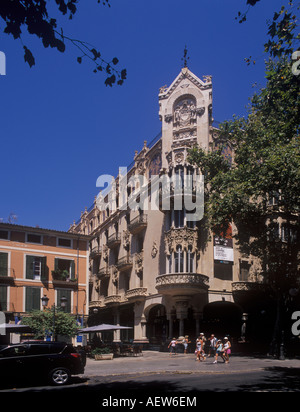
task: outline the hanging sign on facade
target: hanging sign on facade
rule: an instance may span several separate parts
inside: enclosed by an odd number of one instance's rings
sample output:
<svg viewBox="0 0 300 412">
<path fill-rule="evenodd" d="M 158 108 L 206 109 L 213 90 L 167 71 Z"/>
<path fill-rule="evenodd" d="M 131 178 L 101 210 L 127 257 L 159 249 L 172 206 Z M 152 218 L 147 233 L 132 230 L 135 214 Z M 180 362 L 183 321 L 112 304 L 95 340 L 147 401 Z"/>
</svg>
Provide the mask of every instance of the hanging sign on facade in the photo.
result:
<svg viewBox="0 0 300 412">
<path fill-rule="evenodd" d="M 214 235 L 214 260 L 221 261 L 225 263 L 229 262 L 233 262 L 233 250 L 232 229 L 230 225 L 229 227 L 225 233 L 223 234 L 218 235 Z"/>
</svg>

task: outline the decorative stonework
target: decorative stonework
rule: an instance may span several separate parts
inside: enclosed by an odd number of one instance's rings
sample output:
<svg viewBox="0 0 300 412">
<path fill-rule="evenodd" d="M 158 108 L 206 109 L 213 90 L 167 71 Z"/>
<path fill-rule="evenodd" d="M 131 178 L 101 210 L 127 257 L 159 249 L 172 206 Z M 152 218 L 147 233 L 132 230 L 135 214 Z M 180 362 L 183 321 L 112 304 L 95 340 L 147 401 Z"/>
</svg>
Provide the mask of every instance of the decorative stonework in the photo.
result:
<svg viewBox="0 0 300 412">
<path fill-rule="evenodd" d="M 161 275 L 156 278 L 156 287 L 158 291 L 162 291 L 167 289 L 171 290 L 172 289 L 178 289 L 178 287 L 182 287 L 184 289 L 190 289 L 195 291 L 200 288 L 206 290 L 209 286 L 209 277 L 201 274 L 191 273 L 177 273 L 175 274 L 169 274 Z"/>
<path fill-rule="evenodd" d="M 134 261 L 135 259 L 135 272 L 138 274 L 143 272 L 143 250 L 142 252 L 136 253 L 135 256 Z"/>
<path fill-rule="evenodd" d="M 155 258 L 158 252 L 158 248 L 156 243 L 154 240 L 151 253 L 152 258 Z"/>
<path fill-rule="evenodd" d="M 187 127 L 193 125 L 196 121 L 197 111 L 196 113 L 195 99 L 190 98 L 186 98 L 184 99 L 179 101 L 174 108 L 174 113 L 173 126 L 176 127 L 180 128 Z"/>
<path fill-rule="evenodd" d="M 108 259 L 108 248 L 105 244 L 102 249 L 103 253 L 102 256 L 105 262 L 106 261 L 107 263 Z"/>
<path fill-rule="evenodd" d="M 233 292 L 250 291 L 262 291 L 266 289 L 266 285 L 261 283 L 255 282 L 233 282 L 232 285 L 232 290 Z"/>
<path fill-rule="evenodd" d="M 123 247 L 127 250 L 129 249 L 130 245 L 130 234 L 129 230 L 123 230 Z"/>
<path fill-rule="evenodd" d="M 192 249 L 192 253 L 197 252 L 198 247 L 197 249 L 198 234 L 197 230 L 190 228 L 186 227 L 177 229 L 173 228 L 169 230 L 169 231 L 165 233 L 165 251 L 168 256 L 177 249 L 177 246 L 181 246 L 183 250 L 187 250 L 190 246 Z"/>
<path fill-rule="evenodd" d="M 143 288 L 141 287 L 139 288 L 138 288 L 127 290 L 125 295 L 128 300 L 132 299 L 133 300 L 141 299 L 145 298 L 148 294 L 147 292 L 147 288 Z"/>
<path fill-rule="evenodd" d="M 119 273 L 118 268 L 114 265 L 113 264 L 111 269 L 112 277 L 112 281 L 115 285 L 118 282 L 119 278 Z"/>
<path fill-rule="evenodd" d="M 159 175 L 162 165 L 162 161 L 160 152 L 157 152 L 151 159 L 150 163 L 149 164 L 149 177 L 153 176 L 154 175 Z"/>
</svg>

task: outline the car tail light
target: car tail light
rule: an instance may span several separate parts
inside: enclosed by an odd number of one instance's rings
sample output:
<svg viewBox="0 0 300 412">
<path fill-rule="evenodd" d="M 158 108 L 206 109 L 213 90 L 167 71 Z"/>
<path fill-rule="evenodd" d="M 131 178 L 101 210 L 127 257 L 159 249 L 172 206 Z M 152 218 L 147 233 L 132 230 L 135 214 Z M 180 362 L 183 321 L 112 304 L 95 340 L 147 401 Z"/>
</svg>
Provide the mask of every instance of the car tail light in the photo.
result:
<svg viewBox="0 0 300 412">
<path fill-rule="evenodd" d="M 71 353 L 70 355 L 76 358 L 80 358 L 82 356 L 78 353 Z"/>
</svg>

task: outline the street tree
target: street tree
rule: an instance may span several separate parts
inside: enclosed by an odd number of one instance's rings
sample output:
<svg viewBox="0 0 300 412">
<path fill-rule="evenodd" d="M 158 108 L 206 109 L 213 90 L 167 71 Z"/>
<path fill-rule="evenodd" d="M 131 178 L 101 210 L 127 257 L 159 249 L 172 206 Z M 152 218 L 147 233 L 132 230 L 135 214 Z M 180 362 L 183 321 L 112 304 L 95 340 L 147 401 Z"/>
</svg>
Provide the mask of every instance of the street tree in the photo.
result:
<svg viewBox="0 0 300 412">
<path fill-rule="evenodd" d="M 48 335 L 54 336 L 58 335 L 69 336 L 74 336 L 77 332 L 78 328 L 77 323 L 75 317 L 68 313 L 63 312 L 60 308 L 47 308 L 42 311 L 36 310 L 32 311 L 27 317 L 23 319 L 24 324 L 30 326 L 34 332 L 35 338 L 38 339 L 42 339 Z"/>
<path fill-rule="evenodd" d="M 278 354 L 279 342 L 285 327 L 286 316 L 290 316 L 290 303 L 293 296 L 299 292 L 299 274 L 300 196 L 300 152 L 299 148 L 300 118 L 300 77 L 294 74 L 292 68 L 293 62 L 292 58 L 295 48 L 291 45 L 288 51 L 276 55 L 269 49 L 270 58 L 266 63 L 266 86 L 260 90 L 251 98 L 247 116 L 234 118 L 221 124 L 217 133 L 214 149 L 206 153 L 201 147 L 191 148 L 189 159 L 191 163 L 197 165 L 205 177 L 205 229 L 221 235 L 226 231 L 230 224 L 237 228 L 234 237 L 242 255 L 253 258 L 259 265 L 259 278 L 266 286 L 269 294 L 277 306 L 271 349 L 272 354 Z M 283 27 L 279 39 L 294 30 L 296 26 L 291 25 Z M 228 146 L 232 152 L 232 157 L 224 156 L 228 151 Z"/>
</svg>

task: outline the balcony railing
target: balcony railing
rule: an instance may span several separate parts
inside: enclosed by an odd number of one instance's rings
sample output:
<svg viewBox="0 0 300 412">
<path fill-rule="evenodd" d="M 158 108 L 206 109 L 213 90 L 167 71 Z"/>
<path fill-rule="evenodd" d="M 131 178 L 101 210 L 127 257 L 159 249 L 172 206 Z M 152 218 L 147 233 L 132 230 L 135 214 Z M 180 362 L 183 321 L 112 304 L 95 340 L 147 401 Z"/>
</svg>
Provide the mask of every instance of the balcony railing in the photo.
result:
<svg viewBox="0 0 300 412">
<path fill-rule="evenodd" d="M 121 237 L 119 232 L 115 232 L 108 237 L 107 242 L 107 246 L 110 248 L 114 247 L 120 244 L 121 242 Z"/>
<path fill-rule="evenodd" d="M 71 287 L 76 287 L 77 285 L 77 279 L 71 275 L 70 274 L 69 272 L 70 271 L 57 269 L 52 271 L 52 283 L 60 286 Z"/>
<path fill-rule="evenodd" d="M 118 259 L 116 266 L 119 271 L 123 271 L 131 269 L 133 264 L 132 261 L 132 257 L 130 256 L 125 256 Z"/>
<path fill-rule="evenodd" d="M 104 304 L 107 305 L 114 305 L 118 304 L 122 302 L 122 296 L 120 295 L 111 295 L 104 298 Z"/>
<path fill-rule="evenodd" d="M 110 275 L 108 268 L 109 267 L 103 267 L 99 269 L 97 275 L 98 279 L 103 279 L 109 277 Z"/>
<path fill-rule="evenodd" d="M 130 289 L 126 291 L 125 295 L 128 300 L 134 300 L 136 301 L 145 299 L 148 294 L 147 292 L 147 288 L 140 287 L 138 288 Z"/>
<path fill-rule="evenodd" d="M 135 234 L 141 231 L 145 228 L 147 227 L 147 216 L 146 214 L 142 214 L 137 216 L 131 220 L 129 225 L 128 226 L 128 230 L 129 230 L 131 234 Z"/>
<path fill-rule="evenodd" d="M 190 273 L 185 272 L 181 273 L 177 273 L 165 274 L 161 275 L 156 278 L 156 288 L 160 294 L 161 293 L 171 295 L 180 293 L 181 294 L 194 295 L 192 294 L 200 293 L 206 291 L 209 287 L 209 278 L 208 276 L 196 273 Z"/>
<path fill-rule="evenodd" d="M 90 257 L 93 258 L 94 258 L 101 255 L 102 251 L 102 248 L 99 246 L 97 246 L 93 248 L 92 249 L 90 252 Z"/>
<path fill-rule="evenodd" d="M 13 282 L 15 278 L 15 272 L 13 268 L 1 267 L 0 268 L 0 282 L 2 283 Z"/>
</svg>

